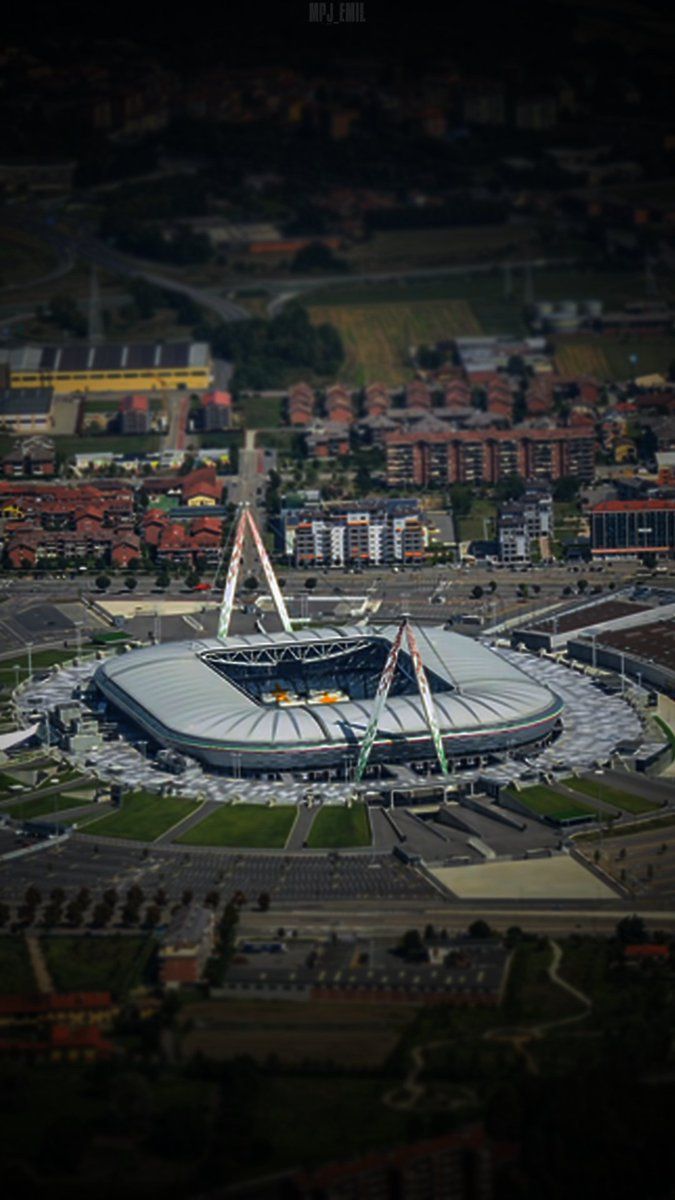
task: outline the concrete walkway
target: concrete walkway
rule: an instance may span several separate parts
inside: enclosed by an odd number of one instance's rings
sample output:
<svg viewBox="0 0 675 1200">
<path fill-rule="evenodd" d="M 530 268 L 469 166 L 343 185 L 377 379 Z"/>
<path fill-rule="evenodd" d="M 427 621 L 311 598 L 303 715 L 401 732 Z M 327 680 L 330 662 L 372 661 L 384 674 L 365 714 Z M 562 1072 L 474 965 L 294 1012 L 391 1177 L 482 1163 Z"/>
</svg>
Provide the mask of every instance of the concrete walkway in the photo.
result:
<svg viewBox="0 0 675 1200">
<path fill-rule="evenodd" d="M 26 935 L 26 944 L 36 984 L 37 990 L 42 994 L 48 994 L 56 991 L 38 938 L 33 935 Z"/>
</svg>

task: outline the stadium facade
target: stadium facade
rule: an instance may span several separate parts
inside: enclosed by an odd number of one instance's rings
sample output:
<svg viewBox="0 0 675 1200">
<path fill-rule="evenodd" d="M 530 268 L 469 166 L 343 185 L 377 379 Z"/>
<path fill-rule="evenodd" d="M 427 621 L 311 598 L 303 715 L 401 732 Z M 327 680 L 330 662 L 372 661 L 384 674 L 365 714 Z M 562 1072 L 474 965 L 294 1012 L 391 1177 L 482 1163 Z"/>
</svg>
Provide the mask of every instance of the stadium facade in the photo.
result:
<svg viewBox="0 0 675 1200">
<path fill-rule="evenodd" d="M 364 629 L 353 625 L 165 644 L 137 649 L 100 664 L 94 682 L 108 703 L 155 744 L 172 748 L 214 767 L 249 776 L 282 771 L 348 770 L 354 766 L 372 718 L 379 681 L 398 630 L 395 626 Z M 450 761 L 501 752 L 546 741 L 559 726 L 563 704 L 559 697 L 480 643 L 437 627 L 415 627 L 415 637 L 430 689 L 445 753 Z M 369 763 L 431 762 L 437 757 L 410 656 L 401 651 L 377 728 Z"/>
</svg>

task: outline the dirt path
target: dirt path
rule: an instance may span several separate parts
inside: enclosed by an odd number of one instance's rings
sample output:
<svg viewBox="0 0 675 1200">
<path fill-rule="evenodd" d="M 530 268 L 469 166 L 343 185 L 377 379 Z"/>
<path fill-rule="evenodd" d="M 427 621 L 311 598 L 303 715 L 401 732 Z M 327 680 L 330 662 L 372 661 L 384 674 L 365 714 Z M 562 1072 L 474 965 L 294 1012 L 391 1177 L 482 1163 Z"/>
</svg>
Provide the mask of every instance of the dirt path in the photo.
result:
<svg viewBox="0 0 675 1200">
<path fill-rule="evenodd" d="M 401 1111 L 408 1111 L 418 1106 L 421 1101 L 426 1100 L 428 1106 L 450 1108 L 457 1107 L 476 1098 L 474 1089 L 464 1086 L 452 1086 L 452 1098 L 436 1081 L 425 1082 L 420 1079 L 426 1065 L 427 1055 L 441 1048 L 454 1044 L 458 1039 L 455 1037 L 428 1042 L 412 1048 L 410 1066 L 403 1084 L 384 1093 L 383 1100 L 388 1107 Z M 507 1027 L 488 1030 L 483 1036 L 483 1040 L 510 1044 L 516 1053 L 522 1057 L 530 1074 L 538 1074 L 539 1067 L 530 1051 L 530 1042 L 544 1038 L 551 1030 L 587 1019 L 593 1005 L 590 998 L 561 977 L 558 971 L 562 957 L 562 950 L 559 944 L 549 939 L 553 954 L 547 973 L 552 983 L 568 992 L 582 1007 L 581 1011 L 570 1016 L 523 1027 Z"/>
<path fill-rule="evenodd" d="M 55 988 L 38 938 L 32 935 L 26 935 L 26 944 L 37 988 L 40 994 L 48 994 L 54 992 Z"/>
</svg>

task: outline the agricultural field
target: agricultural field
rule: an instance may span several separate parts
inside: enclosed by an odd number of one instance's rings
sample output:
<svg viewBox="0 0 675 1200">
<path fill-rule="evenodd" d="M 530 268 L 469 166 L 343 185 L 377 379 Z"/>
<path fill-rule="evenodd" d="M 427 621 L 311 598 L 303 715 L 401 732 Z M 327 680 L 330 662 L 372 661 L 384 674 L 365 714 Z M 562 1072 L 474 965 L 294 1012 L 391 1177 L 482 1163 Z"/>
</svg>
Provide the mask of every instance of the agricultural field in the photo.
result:
<svg viewBox="0 0 675 1200">
<path fill-rule="evenodd" d="M 415 374 L 407 361 L 409 347 L 464 335 L 479 335 L 481 327 L 470 305 L 464 300 L 433 300 L 407 303 L 321 306 L 308 309 L 313 322 L 319 324 L 328 321 L 339 331 L 345 345 L 346 361 L 342 374 L 346 382 L 360 387 L 376 379 L 390 385 L 401 385 Z"/>
<path fill-rule="evenodd" d="M 282 1062 L 297 1065 L 308 1060 L 323 1062 L 330 1060 L 355 1067 L 379 1068 L 394 1049 L 402 1031 L 410 1021 L 412 1009 L 406 1005 L 331 1002 L 323 1000 L 306 1003 L 230 999 L 192 1003 L 189 1014 L 194 1027 L 187 1035 L 182 1049 L 187 1056 L 200 1052 L 210 1059 L 230 1058 L 245 1054 L 264 1064 L 271 1053 Z"/>
<path fill-rule="evenodd" d="M 115 998 L 122 997 L 133 987 L 138 985 L 147 974 L 149 961 L 155 947 L 154 939 L 148 936 L 117 936 L 108 934 L 104 937 L 82 936 L 56 936 L 40 939 L 47 965 L 57 990 L 66 991 L 85 989 L 89 991 L 110 990 Z"/>
<path fill-rule="evenodd" d="M 296 817 L 296 809 L 290 805 L 271 808 L 248 804 L 225 805 L 213 812 L 200 823 L 187 831 L 178 841 L 183 845 L 205 845 L 279 849 L 284 848 Z"/>
<path fill-rule="evenodd" d="M 350 808 L 340 806 L 322 807 L 312 825 L 307 841 L 309 847 L 315 849 L 341 848 L 371 845 L 371 832 L 366 805 L 356 803 Z"/>
<path fill-rule="evenodd" d="M 657 373 L 667 376 L 672 362 L 675 358 L 675 339 L 667 337 L 650 340 L 637 337 L 625 338 L 587 335 L 587 337 L 571 340 L 558 340 L 555 357 L 556 368 L 562 375 L 589 374 L 601 380 L 623 380 L 635 376 Z"/>
<path fill-rule="evenodd" d="M 124 796 L 121 808 L 101 818 L 97 818 L 86 825 L 86 833 L 98 836 L 135 839 L 148 842 L 153 841 L 173 826 L 190 815 L 199 807 L 198 802 L 179 797 L 167 796 L 161 797 L 155 794 L 141 791 Z"/>
<path fill-rule="evenodd" d="M 599 779 L 583 778 L 575 777 L 564 781 L 567 787 L 590 798 L 606 802 L 625 812 L 636 814 L 656 812 L 660 806 L 642 797 L 625 792 L 621 789 L 612 787 Z"/>
<path fill-rule="evenodd" d="M 594 817 L 598 814 L 595 808 L 582 802 L 558 794 L 548 787 L 538 785 L 524 789 L 513 794 L 516 799 L 527 807 L 534 813 L 541 816 L 548 817 L 555 821 L 565 821 L 585 817 Z"/>
<path fill-rule="evenodd" d="M 488 260 L 508 261 L 540 252 L 539 238 L 535 230 L 504 224 L 490 225 L 454 226 L 446 228 L 384 231 L 376 233 L 370 239 L 352 246 L 345 254 L 352 270 L 357 273 L 397 270 L 434 268 L 471 262 L 479 263 Z"/>
</svg>

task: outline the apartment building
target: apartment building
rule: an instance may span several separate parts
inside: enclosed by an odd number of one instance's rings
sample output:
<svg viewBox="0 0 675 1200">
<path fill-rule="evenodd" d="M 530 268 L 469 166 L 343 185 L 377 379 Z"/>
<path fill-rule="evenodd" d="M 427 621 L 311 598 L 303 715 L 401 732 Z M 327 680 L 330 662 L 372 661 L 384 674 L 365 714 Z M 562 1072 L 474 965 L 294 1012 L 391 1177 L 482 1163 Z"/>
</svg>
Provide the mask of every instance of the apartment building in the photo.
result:
<svg viewBox="0 0 675 1200">
<path fill-rule="evenodd" d="M 450 483 L 493 484 L 514 472 L 530 479 L 555 480 L 572 474 L 585 482 L 591 482 L 594 472 L 595 441 L 593 432 L 586 428 L 513 430 L 452 431 L 423 434 L 412 432 L 387 434 L 385 438 L 387 482 L 389 486 L 443 487 Z"/>
<path fill-rule="evenodd" d="M 641 499 L 626 501 L 606 501 L 594 506 L 591 515 L 591 541 L 592 555 L 597 558 L 611 556 L 638 557 L 647 553 L 662 557 L 672 557 L 675 553 L 675 501 L 664 499 Z"/>
<path fill-rule="evenodd" d="M 283 552 L 298 566 L 384 565 L 390 563 L 414 563 L 423 559 L 426 543 L 426 530 L 416 501 L 365 502 L 283 512 Z"/>
</svg>

